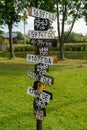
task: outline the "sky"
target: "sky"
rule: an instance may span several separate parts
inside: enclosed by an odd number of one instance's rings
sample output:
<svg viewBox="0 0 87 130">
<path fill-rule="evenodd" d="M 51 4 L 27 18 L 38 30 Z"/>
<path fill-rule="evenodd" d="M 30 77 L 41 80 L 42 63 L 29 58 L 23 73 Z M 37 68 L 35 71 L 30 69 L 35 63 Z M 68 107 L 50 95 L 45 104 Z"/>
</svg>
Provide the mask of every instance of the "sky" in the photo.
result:
<svg viewBox="0 0 87 130">
<path fill-rule="evenodd" d="M 75 24 L 72 31 L 80 34 L 87 35 L 87 26 L 84 20 L 83 19 L 79 19 Z M 34 18 L 29 16 L 27 22 L 26 26 L 25 27 L 26 31 L 25 31 L 27 35 L 29 30 L 34 30 Z M 23 22 L 20 22 L 18 25 L 13 27 L 13 31 L 19 31 L 23 33 L 24 35 L 24 26 Z M 57 36 L 57 21 L 56 21 L 54 22 L 53 23 L 53 27 L 55 31 L 55 36 Z M 4 29 L 4 31 L 6 31 L 7 33 L 8 30 L 6 26 Z M 68 29 L 68 26 L 67 27 Z"/>
</svg>

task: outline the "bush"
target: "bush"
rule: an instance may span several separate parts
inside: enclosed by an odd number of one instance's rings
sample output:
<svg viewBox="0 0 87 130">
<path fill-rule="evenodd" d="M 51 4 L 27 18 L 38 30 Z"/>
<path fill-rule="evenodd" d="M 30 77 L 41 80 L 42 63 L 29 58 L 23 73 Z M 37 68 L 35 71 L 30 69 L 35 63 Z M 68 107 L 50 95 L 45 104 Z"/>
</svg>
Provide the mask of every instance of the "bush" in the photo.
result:
<svg viewBox="0 0 87 130">
<path fill-rule="evenodd" d="M 34 51 L 34 47 L 30 45 L 22 45 L 18 44 L 13 46 L 14 50 L 14 52 L 23 52 L 30 51 Z M 9 48 L 8 46 L 8 50 L 9 52 Z"/>
<path fill-rule="evenodd" d="M 68 43 L 70 44 L 65 44 L 64 47 L 64 51 L 87 51 L 87 44 L 80 44 L 74 43 L 72 44 Z"/>
</svg>

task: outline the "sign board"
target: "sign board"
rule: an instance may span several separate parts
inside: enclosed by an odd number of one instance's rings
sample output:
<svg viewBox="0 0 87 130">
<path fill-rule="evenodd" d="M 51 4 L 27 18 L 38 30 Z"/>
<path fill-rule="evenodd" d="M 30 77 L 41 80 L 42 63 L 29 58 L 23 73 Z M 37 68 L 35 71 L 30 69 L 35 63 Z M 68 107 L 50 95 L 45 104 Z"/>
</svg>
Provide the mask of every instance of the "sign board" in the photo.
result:
<svg viewBox="0 0 87 130">
<path fill-rule="evenodd" d="M 39 47 L 39 55 L 43 55 L 44 56 L 48 55 L 48 47 Z"/>
<path fill-rule="evenodd" d="M 51 13 L 47 11 L 43 10 L 33 7 L 32 8 L 28 8 L 28 15 L 30 16 L 42 18 L 46 18 L 52 21 L 55 21 L 56 19 L 56 14 L 55 13 Z"/>
<path fill-rule="evenodd" d="M 42 110 L 36 110 L 34 113 L 36 119 L 43 121 L 44 117 L 44 111 Z"/>
<path fill-rule="evenodd" d="M 35 18 L 34 21 L 34 30 L 41 31 L 45 31 L 49 29 L 49 20 L 47 19 L 39 18 Z"/>
<path fill-rule="evenodd" d="M 45 64 L 39 63 L 40 64 L 36 64 L 35 67 L 35 73 L 40 76 L 41 76 L 47 72 L 48 72 L 49 68 L 49 66 Z"/>
<path fill-rule="evenodd" d="M 47 102 L 45 102 L 41 99 L 38 97 L 34 99 L 34 108 L 35 110 L 39 110 L 43 108 L 47 105 Z"/>
<path fill-rule="evenodd" d="M 29 30 L 28 33 L 29 38 L 36 39 L 53 39 L 55 36 L 55 31 L 50 30 L 46 31 L 41 31 Z"/>
<path fill-rule="evenodd" d="M 54 83 L 54 78 L 50 76 L 44 75 L 42 75 L 39 80 L 41 80 L 39 81 L 48 85 L 50 85 Z M 28 72 L 28 76 L 36 80 L 38 77 L 36 74 L 37 73 L 32 72 Z"/>
<path fill-rule="evenodd" d="M 51 57 L 45 56 L 35 55 L 31 54 L 27 54 L 27 60 L 28 62 L 41 63 L 51 65 L 53 64 L 53 58 Z"/>
<path fill-rule="evenodd" d="M 46 117 L 46 108 L 43 108 L 39 110 L 35 110 L 34 113 L 35 118 L 42 121 L 44 117 L 45 115 Z"/>
<path fill-rule="evenodd" d="M 51 98 L 51 96 L 52 94 L 45 92 L 41 92 L 39 96 L 40 100 L 41 98 L 43 102 L 45 102 L 49 103 L 49 101 Z"/>
<path fill-rule="evenodd" d="M 34 96 L 35 96 L 39 95 L 37 94 L 37 90 L 33 89 L 35 88 L 29 87 L 27 89 L 27 94 Z"/>
<path fill-rule="evenodd" d="M 50 46 L 56 47 L 57 45 L 57 39 L 30 39 L 30 43 L 31 45 L 35 45 L 39 47 L 45 47 L 43 46 L 48 47 L 52 47 Z"/>
<path fill-rule="evenodd" d="M 43 83 L 47 83 L 45 84 L 50 85 L 54 83 L 54 78 L 50 76 L 48 76 L 44 75 L 40 77 L 40 81 Z"/>
</svg>

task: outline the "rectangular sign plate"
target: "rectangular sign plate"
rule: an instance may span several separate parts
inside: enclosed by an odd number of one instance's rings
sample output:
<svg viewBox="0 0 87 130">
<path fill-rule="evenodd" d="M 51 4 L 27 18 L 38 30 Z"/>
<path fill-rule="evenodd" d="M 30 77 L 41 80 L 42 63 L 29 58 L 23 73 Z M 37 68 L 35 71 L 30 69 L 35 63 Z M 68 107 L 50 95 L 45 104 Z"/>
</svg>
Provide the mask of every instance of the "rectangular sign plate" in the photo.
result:
<svg viewBox="0 0 87 130">
<path fill-rule="evenodd" d="M 46 31 L 41 31 L 29 30 L 28 33 L 28 37 L 34 39 L 34 38 L 37 39 L 54 39 L 55 37 L 55 31 L 50 30 Z"/>
<path fill-rule="evenodd" d="M 50 98 L 51 100 L 51 95 L 53 95 L 45 92 L 41 92 L 39 96 L 40 100 L 41 98 L 43 102 L 45 102 L 49 103 Z"/>
<path fill-rule="evenodd" d="M 57 46 L 57 39 L 30 39 L 30 43 L 31 45 L 35 45 L 39 47 L 45 47 L 43 46 L 50 47 L 52 46 L 55 47 Z"/>
<path fill-rule="evenodd" d="M 27 89 L 27 94 L 34 96 L 37 96 L 37 90 L 33 89 L 35 88 L 29 87 Z"/>
<path fill-rule="evenodd" d="M 55 13 L 51 13 L 47 11 L 43 10 L 33 7 L 32 8 L 28 8 L 28 15 L 30 16 L 42 18 L 46 18 L 52 21 L 56 20 L 56 14 Z"/>
<path fill-rule="evenodd" d="M 41 63 L 37 64 L 35 66 L 35 73 L 39 76 L 41 76 L 47 72 L 48 72 L 49 68 L 49 66 Z"/>
<path fill-rule="evenodd" d="M 45 56 L 35 55 L 31 54 L 27 54 L 27 61 L 30 62 L 41 63 L 51 65 L 53 64 L 53 58 L 51 57 Z"/>
<path fill-rule="evenodd" d="M 44 75 L 42 75 L 39 80 L 41 80 L 39 81 L 48 85 L 50 85 L 54 83 L 54 78 L 50 76 Z M 38 77 L 35 72 L 28 72 L 28 76 L 36 80 Z"/>
<path fill-rule="evenodd" d="M 35 18 L 34 21 L 34 30 L 41 31 L 45 31 L 49 29 L 49 20 L 47 19 L 39 18 Z"/>
</svg>

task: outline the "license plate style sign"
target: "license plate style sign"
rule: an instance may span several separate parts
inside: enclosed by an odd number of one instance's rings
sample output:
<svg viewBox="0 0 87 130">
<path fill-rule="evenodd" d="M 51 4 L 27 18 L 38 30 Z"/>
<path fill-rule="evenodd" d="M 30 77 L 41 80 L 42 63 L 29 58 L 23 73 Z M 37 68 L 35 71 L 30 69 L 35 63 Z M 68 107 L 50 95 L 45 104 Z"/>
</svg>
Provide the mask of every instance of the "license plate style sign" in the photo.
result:
<svg viewBox="0 0 87 130">
<path fill-rule="evenodd" d="M 27 61 L 30 62 L 41 63 L 51 65 L 53 64 L 53 58 L 52 57 L 48 57 L 47 55 L 47 57 L 38 55 L 27 54 Z"/>
<path fill-rule="evenodd" d="M 29 30 L 28 33 L 28 37 L 34 39 L 32 38 L 37 39 L 54 39 L 55 37 L 55 31 L 50 30 L 46 31 L 41 31 Z"/>
<path fill-rule="evenodd" d="M 56 47 L 57 45 L 57 39 L 30 39 L 30 43 L 31 45 L 35 45 L 39 47 L 45 47 L 43 46 L 48 47 L 52 47 L 50 46 Z"/>
<path fill-rule="evenodd" d="M 56 14 L 55 13 L 51 13 L 47 11 L 42 10 L 34 7 L 30 8 L 28 8 L 28 12 L 29 16 L 37 17 L 42 18 L 46 18 L 52 21 L 55 21 L 56 19 Z"/>
<path fill-rule="evenodd" d="M 41 31 L 45 31 L 49 29 L 49 20 L 47 19 L 39 18 L 35 18 L 34 21 L 34 30 Z"/>
<path fill-rule="evenodd" d="M 29 87 L 27 89 L 27 94 L 34 96 L 37 96 L 37 90 L 33 89 L 35 88 Z"/>
<path fill-rule="evenodd" d="M 36 64 L 35 67 L 35 73 L 40 76 L 41 76 L 47 72 L 48 72 L 49 68 L 49 66 L 44 64 L 38 63 L 40 64 Z"/>
<path fill-rule="evenodd" d="M 39 81 L 48 85 L 50 85 L 54 83 L 54 78 L 50 76 L 44 75 L 42 75 L 39 80 L 41 80 Z M 38 77 L 36 74 L 37 73 L 32 72 L 28 72 L 28 76 L 36 80 Z"/>
</svg>

